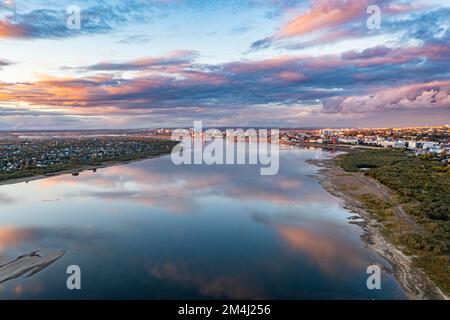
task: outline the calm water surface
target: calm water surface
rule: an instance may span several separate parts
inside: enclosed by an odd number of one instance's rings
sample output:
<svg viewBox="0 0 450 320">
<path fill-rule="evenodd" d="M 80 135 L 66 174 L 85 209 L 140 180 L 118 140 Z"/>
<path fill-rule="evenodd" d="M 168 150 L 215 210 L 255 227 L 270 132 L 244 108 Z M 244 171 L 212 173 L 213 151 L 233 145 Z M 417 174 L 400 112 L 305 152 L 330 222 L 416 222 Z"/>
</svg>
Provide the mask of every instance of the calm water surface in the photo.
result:
<svg viewBox="0 0 450 320">
<path fill-rule="evenodd" d="M 220 166 L 174 166 L 169 156 L 81 173 L 78 177 L 66 175 L 20 184 L 0 186 L 0 258 L 13 258 L 37 249 L 45 254 L 65 249 L 65 255 L 40 273 L 28 278 L 23 277 L 0 284 L 0 299 L 33 298 L 147 298 L 151 299 L 178 298 L 274 298 L 287 299 L 308 298 L 312 299 L 335 298 L 353 299 L 382 298 L 392 299 L 405 298 L 403 291 L 389 272 L 389 264 L 364 247 L 361 228 L 348 222 L 352 214 L 343 208 L 343 201 L 325 192 L 313 176 L 319 168 L 306 163 L 307 159 L 331 157 L 329 153 L 319 150 L 283 149 L 280 154 L 280 172 L 274 176 L 260 176 L 258 167 L 250 165 Z M 366 286 L 366 266 L 376 263 L 386 266 L 382 276 L 382 290 L 369 291 Z M 66 287 L 66 267 L 77 264 L 82 269 L 82 290 L 69 291 Z"/>
</svg>

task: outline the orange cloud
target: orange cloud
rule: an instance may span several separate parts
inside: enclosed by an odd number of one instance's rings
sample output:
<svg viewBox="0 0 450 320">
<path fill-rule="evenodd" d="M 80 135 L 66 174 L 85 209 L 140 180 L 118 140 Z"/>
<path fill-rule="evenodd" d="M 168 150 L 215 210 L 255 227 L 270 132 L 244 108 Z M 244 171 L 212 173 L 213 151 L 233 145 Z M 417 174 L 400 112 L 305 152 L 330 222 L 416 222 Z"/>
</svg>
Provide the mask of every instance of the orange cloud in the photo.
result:
<svg viewBox="0 0 450 320">
<path fill-rule="evenodd" d="M 351 1 L 337 0 L 322 0 L 318 1 L 313 1 L 314 5 L 311 9 L 295 18 L 282 28 L 277 37 L 290 37 L 304 35 L 312 32 L 319 31 L 350 21 L 359 16 L 366 14 L 367 2 L 366 0 Z"/>
<path fill-rule="evenodd" d="M 12 24 L 6 20 L 0 20 L 0 38 L 17 38 L 24 37 L 26 34 L 25 30 L 22 27 Z"/>
</svg>

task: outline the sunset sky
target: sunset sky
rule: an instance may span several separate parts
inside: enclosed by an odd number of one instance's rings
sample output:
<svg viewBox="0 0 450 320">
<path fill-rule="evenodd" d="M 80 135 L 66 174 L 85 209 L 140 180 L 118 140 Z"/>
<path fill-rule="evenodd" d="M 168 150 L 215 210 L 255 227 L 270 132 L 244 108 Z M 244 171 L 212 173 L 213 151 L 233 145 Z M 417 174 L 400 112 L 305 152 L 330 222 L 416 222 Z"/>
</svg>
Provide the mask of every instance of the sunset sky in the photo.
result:
<svg viewBox="0 0 450 320">
<path fill-rule="evenodd" d="M 411 1 L 389 0 L 285 0 L 159 0 L 109 1 L 74 0 L 26 1 L 0 0 L 0 130 L 181 127 L 192 126 L 194 120 L 203 120 L 205 126 L 354 127 L 450 124 L 450 0 L 423 0 Z M 81 30 L 67 28 L 67 8 L 70 4 L 81 7 Z M 381 8 L 381 29 L 369 29 L 367 7 L 376 4 Z"/>
</svg>

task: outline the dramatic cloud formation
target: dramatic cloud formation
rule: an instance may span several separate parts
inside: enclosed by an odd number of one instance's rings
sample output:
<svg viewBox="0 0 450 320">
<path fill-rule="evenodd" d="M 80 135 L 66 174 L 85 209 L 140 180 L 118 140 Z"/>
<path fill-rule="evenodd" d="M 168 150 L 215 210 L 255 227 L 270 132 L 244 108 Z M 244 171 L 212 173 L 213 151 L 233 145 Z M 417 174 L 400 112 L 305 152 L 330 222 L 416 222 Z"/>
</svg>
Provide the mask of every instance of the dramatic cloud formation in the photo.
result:
<svg viewBox="0 0 450 320">
<path fill-rule="evenodd" d="M 49 125 L 57 123 L 61 126 L 140 126 L 152 119 L 159 124 L 188 125 L 196 118 L 216 124 L 254 123 L 279 125 L 331 123 L 345 116 L 348 124 L 356 124 L 362 117 L 373 118 L 373 123 L 386 112 L 413 111 L 417 121 L 437 111 L 448 123 L 450 112 L 449 95 L 450 67 L 450 6 L 415 1 L 411 2 L 382 0 L 375 3 L 381 7 L 383 29 L 375 32 L 380 38 L 355 47 L 338 47 L 341 42 L 374 36 L 366 26 L 368 1 L 321 0 L 311 2 L 289 1 L 281 3 L 272 1 L 220 2 L 199 5 L 184 1 L 121 2 L 107 1 L 103 5 L 88 0 L 82 14 L 83 28 L 75 34 L 65 26 L 66 8 L 23 7 L 19 4 L 0 7 L 0 38 L 8 38 L 15 45 L 28 45 L 25 39 L 33 39 L 38 47 L 40 39 L 60 39 L 52 45 L 56 52 L 52 57 L 63 62 L 41 60 L 35 63 L 7 54 L 11 47 L 1 47 L 0 71 L 11 76 L 16 68 L 21 74 L 36 66 L 44 70 L 33 69 L 32 79 L 20 82 L 0 77 L 0 126 L 17 128 L 35 122 L 36 116 Z M 203 32 L 186 22 L 176 28 L 169 25 L 160 30 L 176 30 L 163 40 L 141 33 L 151 27 L 155 18 L 165 21 L 167 12 L 188 17 L 190 13 L 177 11 L 179 8 L 223 14 L 225 7 L 232 15 L 240 9 L 261 14 L 275 25 L 271 33 L 253 42 L 251 52 L 245 51 L 250 43 L 243 43 L 243 52 L 219 52 L 221 60 L 203 52 L 209 48 L 220 42 L 230 42 L 242 32 L 252 36 L 249 41 L 258 39 L 258 32 L 249 27 L 230 25 L 228 33 L 204 33 L 205 41 L 197 35 Z M 97 36 L 108 46 L 124 46 L 112 57 L 90 59 L 76 47 L 58 52 L 57 44 L 72 41 L 74 35 Z M 148 54 L 148 38 L 170 49 L 156 54 Z M 95 53 L 96 42 L 83 42 L 84 49 Z M 322 51 L 323 42 L 337 45 Z M 222 26 L 228 22 L 225 17 L 220 16 Z M 192 37 L 188 43 L 182 35 Z M 213 21 L 205 21 L 206 25 L 213 26 Z M 143 40 L 121 41 L 125 38 Z"/>
<path fill-rule="evenodd" d="M 293 50 L 328 44 L 346 40 L 368 38 L 379 35 L 407 31 L 412 26 L 437 25 L 436 18 L 448 18 L 448 13 L 446 8 L 435 9 L 431 4 L 427 6 L 419 1 L 413 1 L 406 3 L 402 1 L 390 0 L 378 0 L 372 1 L 362 0 L 358 1 L 338 0 L 320 0 L 311 2 L 311 7 L 301 12 L 286 23 L 273 35 L 253 42 L 251 46 L 252 50 L 258 50 L 276 46 Z M 368 18 L 375 13 L 367 8 L 374 5 L 380 9 L 380 29 L 368 29 L 367 24 Z M 429 19 L 424 16 L 434 16 L 434 21 L 423 21 Z"/>
<path fill-rule="evenodd" d="M 419 82 L 438 77 L 445 77 L 448 71 L 445 67 L 450 63 L 450 45 L 439 46 L 394 48 L 380 46 L 360 51 L 347 51 L 340 55 L 313 56 L 287 56 L 264 60 L 235 62 L 218 65 L 197 64 L 194 59 L 196 54 L 192 52 L 172 52 L 165 56 L 144 58 L 127 62 L 105 62 L 80 68 L 85 71 L 100 71 L 102 74 L 73 78 L 55 78 L 49 77 L 33 83 L 15 84 L 2 84 L 0 91 L 5 100 L 20 100 L 37 105 L 77 107 L 116 107 L 120 109 L 141 109 L 171 107 L 233 107 L 243 104 L 253 105 L 270 103 L 289 104 L 296 104 L 303 100 L 325 99 L 330 97 L 347 95 L 354 92 L 355 86 L 372 90 L 385 81 L 406 82 Z M 127 79 L 118 75 L 115 71 L 139 71 L 137 75 Z"/>
<path fill-rule="evenodd" d="M 381 112 L 393 110 L 410 110 L 415 109 L 424 110 L 428 109 L 433 110 L 439 108 L 446 109 L 450 109 L 450 80 L 445 81 L 439 81 L 421 84 L 407 85 L 394 88 L 385 89 L 377 92 L 372 95 L 353 96 L 342 98 L 333 98 L 328 100 L 325 109 L 329 112 L 360 113 L 371 112 Z"/>
</svg>

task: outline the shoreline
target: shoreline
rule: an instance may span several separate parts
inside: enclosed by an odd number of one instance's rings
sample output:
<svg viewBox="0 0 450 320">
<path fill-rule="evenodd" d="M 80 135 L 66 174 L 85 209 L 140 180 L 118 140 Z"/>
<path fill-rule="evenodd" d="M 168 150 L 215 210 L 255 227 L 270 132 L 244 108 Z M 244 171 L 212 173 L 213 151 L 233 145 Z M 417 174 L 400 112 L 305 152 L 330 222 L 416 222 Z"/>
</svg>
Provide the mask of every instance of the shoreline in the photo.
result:
<svg viewBox="0 0 450 320">
<path fill-rule="evenodd" d="M 75 174 L 79 174 L 85 171 L 89 171 L 104 168 L 137 162 L 157 158 L 171 154 L 169 153 L 162 153 L 160 154 L 150 155 L 140 158 L 128 160 L 118 160 L 106 161 L 98 164 L 92 165 L 84 165 L 78 168 L 67 169 L 44 174 L 37 175 L 25 177 L 0 180 L 0 186 L 10 185 L 22 183 L 26 183 L 30 182 L 54 177 L 62 175 Z"/>
<path fill-rule="evenodd" d="M 392 267 L 393 274 L 396 279 L 405 292 L 408 298 L 412 300 L 448 300 L 449 298 L 433 282 L 422 270 L 417 267 L 413 266 L 412 256 L 408 256 L 396 245 L 390 242 L 382 233 L 380 229 L 381 225 L 365 208 L 362 202 L 355 197 L 355 193 L 350 191 L 348 182 L 352 182 L 361 188 L 367 188 L 364 192 L 372 192 L 376 196 L 388 196 L 393 192 L 378 182 L 359 173 L 351 173 L 343 170 L 336 162 L 336 158 L 334 158 L 321 160 L 312 159 L 306 161 L 309 163 L 319 167 L 318 177 L 319 182 L 326 191 L 344 201 L 344 208 L 358 215 L 362 218 L 363 222 L 358 222 L 364 233 L 361 238 L 367 248 L 373 251 L 388 262 Z"/>
<path fill-rule="evenodd" d="M 354 152 L 360 150 L 382 150 L 385 148 L 372 146 L 363 145 L 359 145 L 337 144 L 332 144 L 316 143 L 310 142 L 288 141 L 280 141 L 280 145 L 294 146 L 303 148 L 307 148 L 311 147 L 316 148 L 320 148 L 326 150 L 334 150 L 348 152 Z"/>
</svg>

